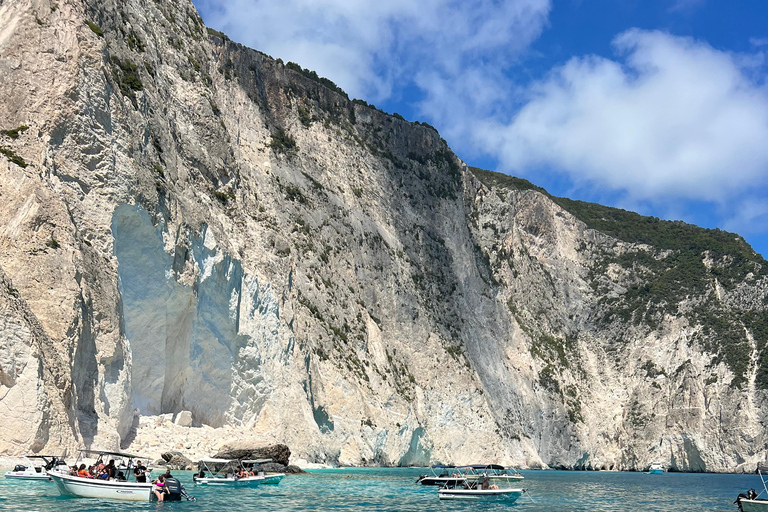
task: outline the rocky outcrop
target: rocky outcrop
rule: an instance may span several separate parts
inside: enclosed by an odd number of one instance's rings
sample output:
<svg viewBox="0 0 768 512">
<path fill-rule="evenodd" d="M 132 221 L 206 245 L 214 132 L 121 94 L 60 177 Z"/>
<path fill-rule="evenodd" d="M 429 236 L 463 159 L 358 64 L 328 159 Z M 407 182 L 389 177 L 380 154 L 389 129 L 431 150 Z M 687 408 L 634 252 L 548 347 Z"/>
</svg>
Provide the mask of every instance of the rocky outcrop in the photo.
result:
<svg viewBox="0 0 768 512">
<path fill-rule="evenodd" d="M 257 447 L 281 442 L 292 446 L 294 460 L 308 463 L 390 465 L 491 461 L 534 467 L 642 469 L 655 460 L 683 471 L 729 470 L 757 460 L 767 446 L 768 330 L 765 325 L 768 290 L 765 261 L 733 234 L 706 231 L 552 197 L 525 182 L 466 168 L 432 127 L 396 118 L 351 100 L 329 81 L 208 32 L 190 2 L 26 0 L 0 3 L 0 205 L 0 429 L 0 453 L 14 455 L 37 450 L 70 452 L 79 446 L 156 455 L 173 449 L 194 457 L 210 456 L 231 439 Z"/>
<path fill-rule="evenodd" d="M 232 445 L 226 444 L 213 458 L 232 459 L 271 459 L 273 463 L 283 466 L 289 465 L 291 451 L 286 445 L 280 444 L 268 446 L 254 447 L 240 443 Z M 265 471 L 273 471 L 270 469 L 265 469 Z"/>
<path fill-rule="evenodd" d="M 156 465 L 162 466 L 172 470 L 192 470 L 197 468 L 191 460 L 181 453 L 176 451 L 172 451 L 170 452 L 166 452 L 162 454 L 160 459 L 156 462 Z"/>
</svg>

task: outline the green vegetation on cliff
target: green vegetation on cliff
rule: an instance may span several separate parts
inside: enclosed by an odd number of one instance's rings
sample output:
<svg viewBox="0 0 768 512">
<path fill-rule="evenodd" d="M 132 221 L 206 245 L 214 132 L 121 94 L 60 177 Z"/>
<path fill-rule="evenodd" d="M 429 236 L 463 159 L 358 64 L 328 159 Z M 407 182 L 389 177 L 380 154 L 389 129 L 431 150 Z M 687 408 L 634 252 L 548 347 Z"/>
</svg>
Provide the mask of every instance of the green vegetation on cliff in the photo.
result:
<svg viewBox="0 0 768 512">
<path fill-rule="evenodd" d="M 631 277 L 620 285 L 626 286 L 626 292 L 617 297 L 604 296 L 597 302 L 605 324 L 620 322 L 657 328 L 666 314 L 684 316 L 692 326 L 701 325 L 699 344 L 715 356 L 713 364 L 724 362 L 734 373 L 733 386 L 741 387 L 746 383 L 751 351 L 750 335 L 758 347 L 757 386 L 768 390 L 768 321 L 765 295 L 760 306 L 741 307 L 722 303 L 716 291 L 718 286 L 727 291 L 734 291 L 740 285 L 768 275 L 768 264 L 741 236 L 718 229 L 706 229 L 679 221 L 668 221 L 598 204 L 552 196 L 545 190 L 523 179 L 470 166 L 470 172 L 487 187 L 518 190 L 534 190 L 545 195 L 590 228 L 627 243 L 637 245 L 600 253 L 592 269 L 592 286 L 598 297 L 604 292 L 605 274 L 610 265 L 618 265 Z"/>
</svg>

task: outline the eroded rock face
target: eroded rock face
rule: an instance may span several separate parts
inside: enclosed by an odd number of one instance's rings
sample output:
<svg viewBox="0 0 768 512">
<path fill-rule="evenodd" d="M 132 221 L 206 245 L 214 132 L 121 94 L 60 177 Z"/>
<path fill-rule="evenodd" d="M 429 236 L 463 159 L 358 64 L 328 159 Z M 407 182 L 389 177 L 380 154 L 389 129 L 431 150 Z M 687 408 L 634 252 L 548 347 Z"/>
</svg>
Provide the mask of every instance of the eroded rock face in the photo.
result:
<svg viewBox="0 0 768 512">
<path fill-rule="evenodd" d="M 283 466 L 288 466 L 291 452 L 288 446 L 281 444 L 266 446 L 248 446 L 242 443 L 231 445 L 225 445 L 213 458 L 232 459 L 272 459 L 273 463 Z M 264 469 L 268 472 L 272 469 Z"/>
<path fill-rule="evenodd" d="M 432 127 L 410 123 L 363 106 L 265 55 L 207 32 L 191 3 L 138 0 L 101 2 L 29 0 L 0 4 L 0 128 L 18 136 L 0 135 L 0 250 L 0 428 L 18 433 L 0 440 L 0 454 L 70 450 L 80 446 L 155 455 L 171 450 L 195 457 L 211 456 L 231 439 L 260 446 L 283 442 L 303 461 L 353 465 L 493 462 L 588 469 L 642 469 L 655 459 L 681 470 L 729 470 L 755 461 L 765 448 L 767 340 L 760 329 L 768 288 L 762 260 L 714 250 L 699 252 L 696 279 L 683 298 L 658 302 L 661 292 L 647 284 L 674 250 L 626 241 L 592 228 L 542 192 L 482 180 L 455 157 Z M 729 346 L 708 330 L 709 316 L 741 321 L 743 336 Z M 629 300 L 646 292 L 655 310 Z M 184 424 L 172 424 L 186 410 Z"/>
</svg>

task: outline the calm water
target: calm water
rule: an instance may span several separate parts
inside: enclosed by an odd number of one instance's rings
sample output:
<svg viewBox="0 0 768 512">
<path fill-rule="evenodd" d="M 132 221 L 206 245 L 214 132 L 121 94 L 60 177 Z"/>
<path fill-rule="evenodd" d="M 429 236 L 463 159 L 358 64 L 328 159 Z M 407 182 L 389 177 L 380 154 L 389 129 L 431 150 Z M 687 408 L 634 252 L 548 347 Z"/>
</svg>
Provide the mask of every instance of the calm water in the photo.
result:
<svg viewBox="0 0 768 512">
<path fill-rule="evenodd" d="M 175 512 L 223 510 L 251 511 L 264 510 L 309 511 L 321 510 L 338 511 L 374 510 L 384 512 L 407 511 L 484 511 L 513 510 L 521 512 L 566 511 L 679 511 L 683 512 L 710 511 L 737 511 L 732 503 L 739 492 L 762 485 L 757 475 L 677 474 L 651 475 L 633 473 L 524 471 L 523 487 L 529 489 L 529 496 L 524 495 L 515 504 L 489 503 L 439 502 L 436 487 L 418 485 L 413 482 L 424 469 L 360 469 L 315 470 L 306 475 L 289 475 L 277 486 L 230 489 L 195 486 L 191 481 L 192 472 L 175 472 L 190 494 L 197 497 L 197 502 L 135 503 L 61 497 L 52 482 L 21 482 L 0 478 L 0 510 L 60 512 L 129 510 Z"/>
</svg>

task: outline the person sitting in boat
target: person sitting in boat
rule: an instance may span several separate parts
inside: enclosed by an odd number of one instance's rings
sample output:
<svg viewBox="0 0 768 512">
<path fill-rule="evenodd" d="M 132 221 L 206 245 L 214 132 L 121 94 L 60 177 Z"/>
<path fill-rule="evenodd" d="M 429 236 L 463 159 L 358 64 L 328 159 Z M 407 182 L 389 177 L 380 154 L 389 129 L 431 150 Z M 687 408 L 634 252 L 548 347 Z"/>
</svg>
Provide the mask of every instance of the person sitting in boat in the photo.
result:
<svg viewBox="0 0 768 512">
<path fill-rule="evenodd" d="M 246 478 L 249 476 L 245 469 L 241 468 L 240 469 L 235 476 L 239 479 Z"/>
<path fill-rule="evenodd" d="M 84 463 L 82 463 L 79 468 L 77 474 L 77 476 L 84 478 L 92 478 L 92 476 Z"/>
<path fill-rule="evenodd" d="M 489 486 L 489 489 L 494 490 L 499 490 L 499 486 L 495 484 L 493 484 Z"/>
<path fill-rule="evenodd" d="M 78 476 L 78 469 L 77 465 L 72 465 L 74 466 L 71 466 L 68 472 L 69 475 L 74 476 Z"/>
<path fill-rule="evenodd" d="M 147 480 L 146 475 L 146 467 L 144 467 L 141 460 L 138 460 L 134 469 L 133 473 L 137 483 L 146 483 Z"/>
<path fill-rule="evenodd" d="M 159 475 L 157 479 L 154 483 L 153 491 L 159 502 L 160 501 L 164 501 L 164 497 L 168 492 L 165 483 L 165 475 Z"/>
<path fill-rule="evenodd" d="M 107 473 L 108 477 L 107 479 L 114 479 L 116 476 L 116 468 L 114 459 L 110 459 L 109 463 L 105 468 L 105 472 Z"/>
</svg>

